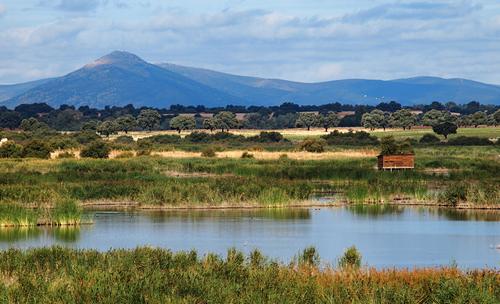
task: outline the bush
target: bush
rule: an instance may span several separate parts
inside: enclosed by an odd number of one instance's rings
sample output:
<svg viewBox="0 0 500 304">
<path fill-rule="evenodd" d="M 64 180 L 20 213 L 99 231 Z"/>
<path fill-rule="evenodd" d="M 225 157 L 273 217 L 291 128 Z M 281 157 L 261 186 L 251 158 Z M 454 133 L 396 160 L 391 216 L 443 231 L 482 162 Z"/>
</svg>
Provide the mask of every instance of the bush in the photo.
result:
<svg viewBox="0 0 500 304">
<path fill-rule="evenodd" d="M 128 158 L 132 158 L 134 157 L 134 153 L 129 151 L 125 151 L 127 152 L 123 152 L 117 155 L 116 158 L 121 158 L 119 159 Z M 147 155 L 149 155 L 148 153 Z"/>
<path fill-rule="evenodd" d="M 74 153 L 73 152 L 65 151 L 66 152 L 59 153 L 57 156 L 58 159 L 67 159 L 74 158 L 76 157 Z"/>
<path fill-rule="evenodd" d="M 315 247 L 308 247 L 303 250 L 302 253 L 299 254 L 297 258 L 298 262 L 299 265 L 306 266 L 319 266 L 320 262 L 320 258 Z"/>
<path fill-rule="evenodd" d="M 12 141 L 7 141 L 0 146 L 0 158 L 19 158 L 23 156 L 23 147 L 20 145 Z"/>
<path fill-rule="evenodd" d="M 381 155 L 392 155 L 413 154 L 414 152 L 412 146 L 412 142 L 410 139 L 406 139 L 401 141 L 396 141 L 393 136 L 382 137 L 380 144 L 381 148 Z"/>
<path fill-rule="evenodd" d="M 55 137 L 51 139 L 49 144 L 52 149 L 58 149 L 62 150 L 76 148 L 80 145 L 79 144 L 75 139 L 68 136 L 62 135 L 64 136 Z"/>
<path fill-rule="evenodd" d="M 286 140 L 281 133 L 277 132 L 268 132 L 264 131 L 259 133 L 259 135 L 251 137 L 248 138 L 248 141 L 256 142 L 269 143 L 275 143 L 283 141 L 287 141 Z"/>
<path fill-rule="evenodd" d="M 253 159 L 254 157 L 254 155 L 246 151 L 242 153 L 241 158 L 244 159 Z"/>
<path fill-rule="evenodd" d="M 156 136 L 149 137 L 142 140 L 140 141 L 148 141 L 154 144 L 164 145 L 167 144 L 173 144 L 178 143 L 181 141 L 181 137 L 177 135 L 154 135 Z"/>
<path fill-rule="evenodd" d="M 206 157 L 211 158 L 216 157 L 216 153 L 214 149 L 211 147 L 205 147 L 202 151 L 201 155 L 202 157 Z"/>
<path fill-rule="evenodd" d="M 116 143 L 123 144 L 133 144 L 135 142 L 132 136 L 123 135 L 118 137 L 115 140 Z"/>
<path fill-rule="evenodd" d="M 101 138 L 101 137 L 93 131 L 84 131 L 73 134 L 74 138 L 79 144 L 84 145 L 88 144 L 94 141 L 102 139 Z"/>
<path fill-rule="evenodd" d="M 284 153 L 286 154 L 282 154 L 279 156 L 279 160 L 288 160 L 289 159 L 288 154 Z"/>
<path fill-rule="evenodd" d="M 447 144 L 449 145 L 456 146 L 484 146 L 493 145 L 493 141 L 492 143 L 488 138 L 472 137 L 462 136 L 458 136 L 458 137 L 450 139 Z"/>
<path fill-rule="evenodd" d="M 352 268 L 357 269 L 361 267 L 362 257 L 360 253 L 355 246 L 353 246 L 348 248 L 340 259 L 338 264 L 340 268 Z"/>
<path fill-rule="evenodd" d="M 346 133 L 342 133 L 336 130 L 328 134 L 320 137 L 326 141 L 328 145 L 347 145 L 351 146 L 376 145 L 379 143 L 378 138 L 364 131 L 360 131 L 356 132 L 350 131 Z"/>
<path fill-rule="evenodd" d="M 425 133 L 419 141 L 422 144 L 433 144 L 440 143 L 440 140 L 436 135 L 429 133 L 426 134 Z"/>
<path fill-rule="evenodd" d="M 139 140 L 137 143 L 137 151 L 136 156 L 147 156 L 151 154 L 152 150 L 152 143 L 146 140 Z"/>
<path fill-rule="evenodd" d="M 90 158 L 108 158 L 111 149 L 110 148 L 108 144 L 107 144 L 103 141 L 97 141 L 90 143 L 87 147 L 83 148 L 80 154 L 81 157 Z"/>
<path fill-rule="evenodd" d="M 202 132 L 196 131 L 189 134 L 185 137 L 185 140 L 195 143 L 207 143 L 211 141 L 211 135 L 205 132 Z"/>
<path fill-rule="evenodd" d="M 24 146 L 22 154 L 23 154 L 23 157 L 29 157 L 46 159 L 50 158 L 50 154 L 52 151 L 48 144 L 39 140 L 33 140 Z"/>
<path fill-rule="evenodd" d="M 439 202 L 455 206 L 462 201 L 466 201 L 467 197 L 468 188 L 466 184 L 460 183 L 450 184 L 440 195 L 439 198 Z"/>
<path fill-rule="evenodd" d="M 304 150 L 308 152 L 320 153 L 324 152 L 326 144 L 325 139 L 320 139 L 310 138 L 304 140 L 299 144 L 299 148 L 300 150 Z"/>
</svg>

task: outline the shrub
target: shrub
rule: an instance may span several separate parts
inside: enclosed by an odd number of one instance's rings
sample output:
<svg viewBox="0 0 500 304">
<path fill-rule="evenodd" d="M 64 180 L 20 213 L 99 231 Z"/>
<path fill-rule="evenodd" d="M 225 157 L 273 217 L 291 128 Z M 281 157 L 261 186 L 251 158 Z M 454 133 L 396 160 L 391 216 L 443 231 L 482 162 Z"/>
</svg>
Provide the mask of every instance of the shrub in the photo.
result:
<svg viewBox="0 0 500 304">
<path fill-rule="evenodd" d="M 392 155 L 407 154 L 411 154 L 414 152 L 412 147 L 412 143 L 411 140 L 407 139 L 400 141 L 396 141 L 393 136 L 386 136 L 388 137 L 383 137 L 380 144 L 381 148 L 381 155 Z"/>
<path fill-rule="evenodd" d="M 121 158 L 119 159 L 128 158 L 132 158 L 134 157 L 134 153 L 129 151 L 125 151 L 127 152 L 123 152 L 117 155 L 116 158 Z M 149 155 L 148 153 L 147 155 Z"/>
<path fill-rule="evenodd" d="M 440 194 L 439 198 L 439 202 L 455 206 L 462 201 L 465 201 L 467 198 L 468 186 L 462 183 L 455 183 L 450 185 Z"/>
<path fill-rule="evenodd" d="M 81 157 L 92 158 L 108 158 L 111 149 L 110 148 L 104 141 L 97 141 L 90 143 L 87 147 L 83 148 L 80 154 Z"/>
<path fill-rule="evenodd" d="M 165 144 L 173 144 L 178 143 L 181 141 L 181 137 L 177 135 L 168 135 L 164 134 L 166 135 L 157 135 L 150 137 L 146 138 L 140 141 L 148 141 L 154 144 L 164 145 Z"/>
<path fill-rule="evenodd" d="M 342 133 L 336 130 L 328 134 L 320 137 L 326 141 L 328 145 L 347 145 L 351 146 L 353 145 L 357 146 L 370 145 L 377 145 L 379 142 L 377 137 L 373 136 L 368 133 L 364 131 L 353 132 L 352 130 L 346 133 Z"/>
<path fill-rule="evenodd" d="M 448 145 L 457 146 L 482 146 L 493 145 L 493 144 L 488 138 L 472 137 L 463 136 L 459 136 L 451 139 L 448 141 Z"/>
<path fill-rule="evenodd" d="M 321 139 L 309 138 L 310 139 L 306 139 L 301 142 L 300 141 L 299 148 L 300 150 L 304 150 L 308 152 L 320 153 L 324 152 L 326 144 L 325 140 Z"/>
<path fill-rule="evenodd" d="M 84 131 L 73 134 L 74 138 L 79 144 L 84 145 L 88 144 L 94 141 L 102 139 L 101 138 L 101 137 L 93 131 Z"/>
<path fill-rule="evenodd" d="M 116 143 L 123 144 L 133 144 L 135 142 L 132 136 L 123 135 L 118 137 L 115 140 Z"/>
<path fill-rule="evenodd" d="M 244 159 L 253 159 L 254 157 L 254 155 L 246 151 L 242 153 L 241 158 Z"/>
<path fill-rule="evenodd" d="M 259 135 L 251 137 L 248 138 L 249 141 L 259 142 L 266 143 L 275 143 L 279 142 L 284 141 L 286 140 L 281 133 L 272 131 L 270 132 L 262 131 Z"/>
<path fill-rule="evenodd" d="M 23 153 L 23 147 L 20 145 L 12 141 L 7 141 L 0 146 L 0 158 L 18 158 L 22 157 Z"/>
<path fill-rule="evenodd" d="M 66 152 L 59 153 L 57 156 L 58 159 L 67 159 L 74 158 L 76 157 L 74 153 L 73 152 L 65 151 Z"/>
<path fill-rule="evenodd" d="M 302 253 L 299 254 L 297 258 L 298 262 L 299 265 L 308 266 L 319 266 L 320 262 L 320 258 L 318 253 L 315 247 L 308 247 L 303 250 Z"/>
<path fill-rule="evenodd" d="M 435 144 L 440 142 L 440 140 L 436 135 L 429 133 L 426 134 L 425 133 L 419 141 L 422 144 Z"/>
<path fill-rule="evenodd" d="M 288 160 L 289 159 L 288 154 L 282 154 L 279 156 L 279 160 Z"/>
<path fill-rule="evenodd" d="M 202 151 L 201 156 L 204 157 L 213 158 L 211 157 L 216 157 L 216 153 L 214 149 L 211 147 L 205 147 Z"/>
<path fill-rule="evenodd" d="M 146 140 L 139 140 L 137 143 L 137 151 L 136 155 L 139 156 L 147 156 L 151 154 L 152 150 L 152 146 L 153 146 L 151 142 Z"/>
<path fill-rule="evenodd" d="M 194 131 L 196 132 L 192 132 L 185 137 L 185 140 L 195 143 L 206 143 L 210 142 L 211 138 L 211 135 L 205 132 Z"/>
<path fill-rule="evenodd" d="M 40 158 L 46 159 L 50 158 L 50 154 L 52 150 L 46 143 L 39 140 L 33 140 L 24 146 L 22 154 L 23 154 L 23 157 L 27 157 Z"/>
<path fill-rule="evenodd" d="M 361 267 L 362 257 L 360 253 L 355 246 L 352 246 L 347 249 L 342 256 L 339 261 L 339 267 L 342 268 L 352 268 L 357 269 Z"/>
<path fill-rule="evenodd" d="M 52 149 L 58 149 L 62 150 L 75 148 L 79 146 L 79 143 L 75 139 L 68 136 L 62 135 L 64 136 L 55 137 L 51 139 L 49 144 Z"/>
<path fill-rule="evenodd" d="M 139 149 L 138 151 L 137 149 L 136 156 L 147 156 L 151 155 L 152 151 L 150 150 L 143 149 Z"/>
</svg>

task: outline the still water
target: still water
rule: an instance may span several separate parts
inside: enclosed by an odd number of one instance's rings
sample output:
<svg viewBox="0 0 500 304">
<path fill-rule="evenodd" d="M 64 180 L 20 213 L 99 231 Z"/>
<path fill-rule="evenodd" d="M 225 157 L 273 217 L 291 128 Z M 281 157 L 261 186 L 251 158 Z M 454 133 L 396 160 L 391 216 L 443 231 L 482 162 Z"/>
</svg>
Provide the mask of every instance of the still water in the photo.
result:
<svg viewBox="0 0 500 304">
<path fill-rule="evenodd" d="M 94 212 L 87 214 L 93 218 L 94 224 L 75 228 L 0 229 L 0 249 L 38 247 L 54 245 L 102 250 L 113 248 L 131 248 L 148 245 L 169 248 L 175 251 L 195 249 L 200 253 L 213 252 L 224 255 L 228 248 L 235 247 L 245 252 L 257 248 L 268 256 L 287 262 L 306 246 L 316 246 L 324 263 L 334 264 L 347 246 L 355 245 L 363 255 L 363 263 L 376 267 L 418 267 L 457 264 L 462 268 L 500 267 L 500 250 L 496 249 L 500 242 L 500 212 L 468 211 L 457 211 L 442 209 L 390 207 L 365 207 L 305 209 L 224 210 L 206 211 L 134 212 Z"/>
</svg>

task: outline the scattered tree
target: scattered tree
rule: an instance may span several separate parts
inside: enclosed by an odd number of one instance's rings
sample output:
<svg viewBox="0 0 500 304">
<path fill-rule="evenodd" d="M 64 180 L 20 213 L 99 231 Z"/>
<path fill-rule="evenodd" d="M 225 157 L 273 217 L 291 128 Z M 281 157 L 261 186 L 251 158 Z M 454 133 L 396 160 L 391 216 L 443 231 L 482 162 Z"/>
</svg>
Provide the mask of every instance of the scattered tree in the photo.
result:
<svg viewBox="0 0 500 304">
<path fill-rule="evenodd" d="M 299 148 L 300 150 L 304 150 L 308 152 L 320 153 L 324 152 L 326 144 L 326 142 L 324 139 L 308 138 L 299 143 Z"/>
<path fill-rule="evenodd" d="M 27 119 L 23 119 L 20 126 L 23 131 L 30 132 L 35 132 L 44 131 L 49 129 L 48 125 L 32 117 Z"/>
<path fill-rule="evenodd" d="M 121 131 L 126 133 L 127 134 L 137 126 L 137 122 L 133 116 L 129 114 L 118 117 L 115 121 L 117 128 L 118 131 Z"/>
<path fill-rule="evenodd" d="M 335 112 L 329 112 L 325 115 L 320 115 L 319 119 L 319 123 L 325 130 L 327 133 L 329 128 L 333 128 L 338 126 L 340 122 L 340 119 Z"/>
<path fill-rule="evenodd" d="M 90 120 L 82 124 L 81 131 L 91 131 L 96 132 L 97 130 L 98 124 L 99 126 L 99 121 L 95 120 Z"/>
<path fill-rule="evenodd" d="M 440 123 L 432 127 L 434 132 L 437 134 L 442 135 L 447 139 L 448 135 L 451 134 L 456 134 L 457 132 L 457 125 L 453 123 L 446 121 L 447 122 Z"/>
<path fill-rule="evenodd" d="M 484 125 L 488 122 L 487 121 L 488 118 L 486 113 L 487 112 L 479 111 L 472 114 L 471 119 L 472 125 L 476 128 L 480 125 Z"/>
<path fill-rule="evenodd" d="M 98 133 L 107 137 L 112 134 L 116 134 L 117 133 L 119 128 L 117 124 L 114 120 L 108 120 L 103 122 L 98 125 L 97 130 Z"/>
<path fill-rule="evenodd" d="M 161 118 L 161 116 L 158 111 L 149 109 L 143 109 L 138 116 L 137 121 L 138 125 L 145 130 L 151 131 L 159 126 Z"/>
<path fill-rule="evenodd" d="M 385 130 L 388 125 L 388 117 L 389 117 L 388 113 L 382 111 L 377 109 L 376 109 L 368 113 L 364 113 L 362 117 L 361 124 L 366 128 L 373 130 L 377 128 L 383 128 L 385 132 Z"/>
<path fill-rule="evenodd" d="M 227 131 L 228 131 L 233 128 L 237 128 L 239 125 L 239 123 L 234 113 L 227 111 L 224 111 L 217 113 L 214 117 L 216 128 L 222 130 L 222 132 Z"/>
<path fill-rule="evenodd" d="M 412 114 L 410 110 L 406 109 L 402 109 L 395 112 L 391 115 L 390 120 L 390 125 L 394 127 L 401 128 L 403 128 L 403 130 L 409 129 L 416 124 L 416 119 L 415 115 Z"/>
<path fill-rule="evenodd" d="M 196 128 L 196 121 L 194 117 L 182 116 L 180 115 L 175 117 L 170 121 L 170 126 L 171 128 L 177 130 L 179 134 L 180 133 L 185 130 L 191 130 Z"/>
<path fill-rule="evenodd" d="M 204 120 L 203 121 L 203 128 L 211 131 L 212 133 L 217 127 L 217 122 L 215 118 L 208 118 Z"/>
<path fill-rule="evenodd" d="M 309 131 L 311 127 L 316 126 L 319 124 L 320 120 L 320 116 L 314 113 L 300 113 L 296 121 L 296 126 L 299 127 L 305 127 Z"/>
</svg>

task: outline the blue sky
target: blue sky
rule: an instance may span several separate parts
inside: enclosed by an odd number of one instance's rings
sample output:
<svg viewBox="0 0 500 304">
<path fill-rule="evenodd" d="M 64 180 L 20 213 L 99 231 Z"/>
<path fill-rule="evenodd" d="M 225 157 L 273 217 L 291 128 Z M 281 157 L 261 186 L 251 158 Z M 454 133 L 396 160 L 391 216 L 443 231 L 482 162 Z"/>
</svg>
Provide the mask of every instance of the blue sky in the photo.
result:
<svg viewBox="0 0 500 304">
<path fill-rule="evenodd" d="M 461 1 L 349 0 L 286 0 L 265 1 L 261 0 L 186 0 L 182 1 L 138 0 L 0 0 L 0 83 L 6 84 L 62 75 L 114 50 L 130 51 L 151 62 L 167 62 L 214 69 L 232 73 L 311 82 L 350 78 L 390 79 L 423 75 L 466 78 L 492 83 L 500 84 L 500 0 Z"/>
</svg>

